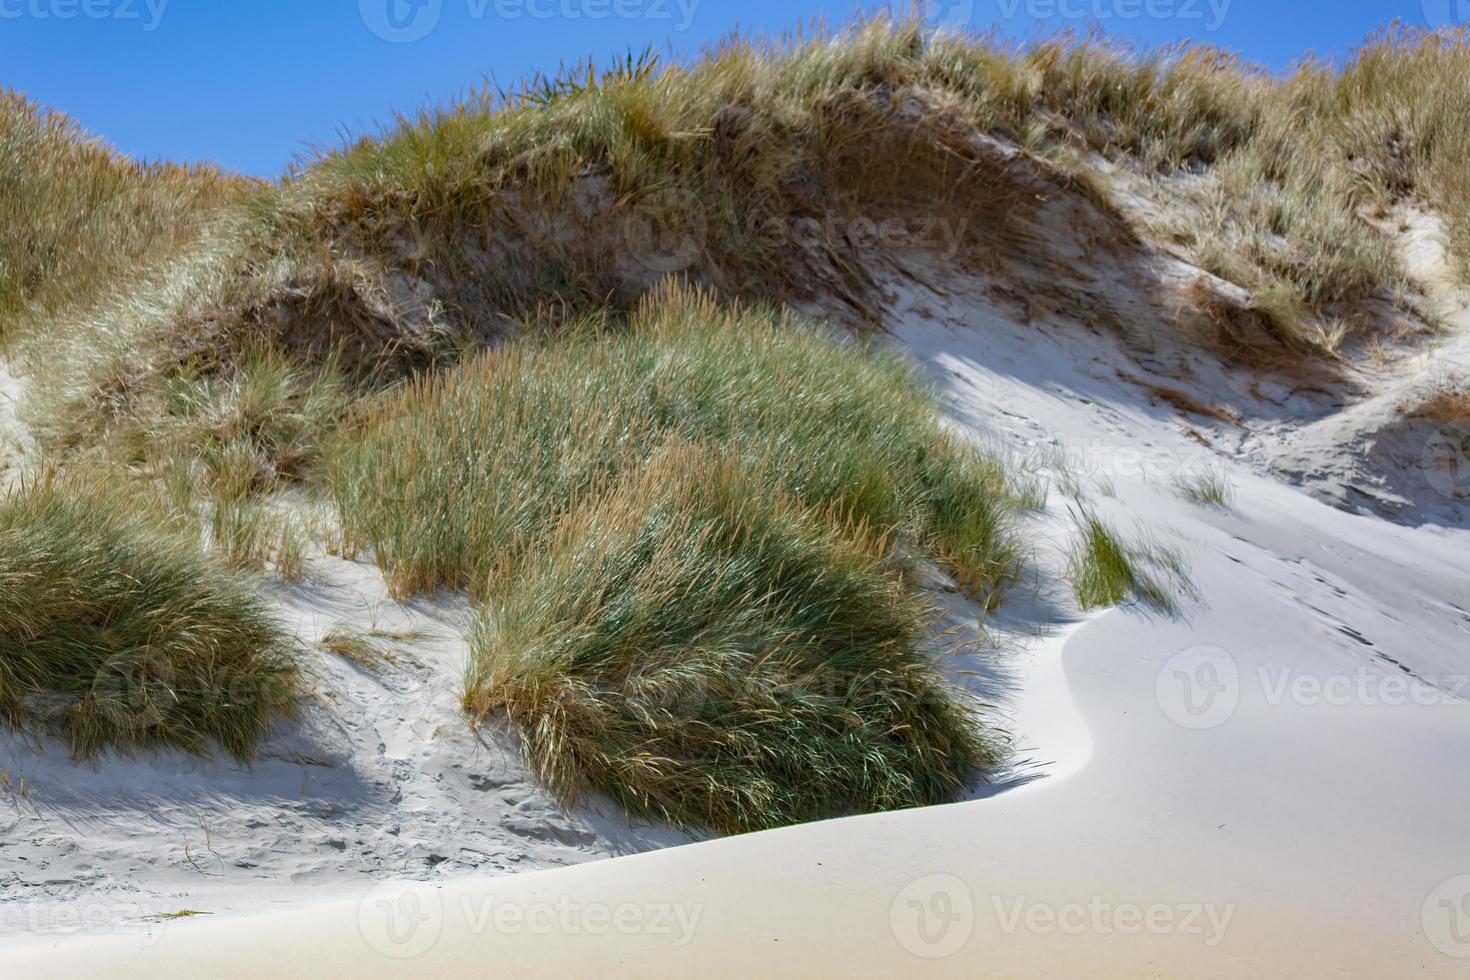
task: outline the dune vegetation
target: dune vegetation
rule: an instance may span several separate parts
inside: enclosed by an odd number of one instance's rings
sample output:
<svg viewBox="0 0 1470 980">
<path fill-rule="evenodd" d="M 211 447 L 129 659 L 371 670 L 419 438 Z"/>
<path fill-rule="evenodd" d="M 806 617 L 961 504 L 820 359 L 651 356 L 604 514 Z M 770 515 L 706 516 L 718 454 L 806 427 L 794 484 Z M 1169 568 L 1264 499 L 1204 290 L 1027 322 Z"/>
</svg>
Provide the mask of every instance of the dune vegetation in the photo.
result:
<svg viewBox="0 0 1470 980">
<path fill-rule="evenodd" d="M 249 759 L 271 720 L 289 711 L 297 684 L 296 655 L 260 596 L 212 563 L 194 541 L 163 530 L 108 493 L 69 482 L 22 484 L 0 498 L 0 724 L 38 736 L 61 732 L 78 760 L 153 746 L 207 752 L 218 746 L 239 759 Z"/>
<path fill-rule="evenodd" d="M 930 613 L 891 566 L 892 541 L 772 487 L 785 482 L 764 464 L 672 435 L 646 463 L 566 512 L 538 543 L 516 551 L 497 567 L 473 641 L 465 705 L 475 719 L 501 713 L 519 734 L 534 772 L 568 805 L 591 787 L 605 792 L 636 816 L 697 828 L 742 832 L 849 813 L 911 807 L 953 800 L 1002 757 L 996 738 L 980 729 L 971 705 L 955 694 L 926 649 Z"/>
<path fill-rule="evenodd" d="M 1069 551 L 1066 572 L 1079 606 L 1087 611 L 1131 601 L 1140 602 L 1170 614 L 1178 609 L 1180 600 L 1193 594 L 1194 586 L 1188 574 L 1186 560 L 1178 550 L 1160 544 L 1146 534 L 1131 542 L 1094 512 L 1079 505 L 1073 509 L 1072 516 L 1078 532 Z"/>
<path fill-rule="evenodd" d="M 1003 233 L 1010 194 L 976 152 L 975 135 L 988 134 L 1018 148 L 1109 204 L 1108 166 L 1147 181 L 1170 207 L 1139 231 L 1247 291 L 1248 309 L 1270 328 L 1256 342 L 1283 354 L 1331 359 L 1377 328 L 1352 305 L 1370 295 L 1413 302 L 1380 216 L 1409 203 L 1446 215 L 1455 257 L 1470 259 L 1469 48 L 1465 35 L 1394 30 L 1371 39 L 1340 68 L 1308 62 L 1274 77 L 1208 47 L 1136 55 L 1099 40 L 1060 38 L 1016 50 L 995 39 L 928 34 L 918 22 L 875 19 L 835 36 L 731 41 L 688 66 L 635 56 L 602 71 L 584 67 L 416 114 L 310 162 L 281 183 L 234 190 L 235 183 L 202 180 L 210 191 L 159 195 L 194 215 L 160 236 L 147 221 L 125 234 L 151 256 L 168 256 L 199 221 L 208 226 L 180 259 L 154 272 L 146 261 L 112 276 L 129 301 L 98 304 L 60 329 L 38 329 L 28 350 L 44 384 L 29 416 L 48 447 L 91 446 L 117 436 L 130 444 L 168 408 L 163 392 L 176 378 L 230 370 L 240 351 L 267 341 L 317 359 L 334 352 L 354 377 L 401 378 L 553 309 L 572 319 L 608 304 L 627 310 L 668 271 L 680 272 L 729 298 L 832 299 L 854 319 L 871 318 L 878 294 L 840 220 L 973 216 L 967 227 Z M 65 227 L 112 228 L 105 202 Z M 2 195 L 39 216 L 50 213 L 26 187 Z M 969 260 L 981 261 L 1005 240 L 960 241 Z M 178 173 L 155 168 L 131 178 L 165 190 Z M 35 112 L 12 100 L 5 114 L 34 122 Z M 57 156 L 28 141 L 11 154 Z M 791 228 L 814 220 L 818 234 L 800 237 Z M 26 240 L 52 241 L 56 233 L 30 230 Z M 11 270 L 7 281 L 48 277 Z M 36 216 L 6 228 L 45 224 Z"/>
<path fill-rule="evenodd" d="M 595 789 L 646 817 L 729 830 L 954 798 L 997 757 L 1000 739 L 933 669 L 918 567 L 931 559 L 984 608 L 1000 603 L 1029 550 L 1021 512 L 1040 503 L 1012 467 L 947 432 L 933 393 L 871 334 L 885 296 L 853 223 L 956 218 L 953 264 L 983 268 L 1026 237 L 1016 166 L 1089 203 L 1124 237 L 1187 260 L 1237 293 L 1199 291 L 1220 357 L 1288 369 L 1366 356 L 1419 308 L 1387 226 L 1407 206 L 1445 215 L 1453 258 L 1470 266 L 1470 36 L 1390 29 L 1338 66 L 1307 62 L 1276 76 L 1206 47 L 1137 54 L 1099 39 L 1058 38 L 1026 46 L 930 32 L 915 20 L 874 18 L 835 34 L 732 40 L 687 65 L 636 54 L 602 70 L 584 66 L 405 117 L 263 183 L 206 168 L 131 162 L 17 95 L 0 97 L 0 332 L 33 382 L 22 415 L 46 465 L 124 488 L 101 514 L 76 481 L 29 488 L 7 501 L 6 549 L 51 569 L 12 615 L 21 644 L 4 651 L 0 706 L 12 726 L 62 723 L 79 755 L 149 743 L 248 752 L 267 719 L 287 707 L 292 671 L 247 576 L 257 568 L 297 580 L 320 541 L 377 562 L 395 595 L 462 589 L 477 607 L 463 705 L 471 721 L 509 723 L 538 774 L 567 803 Z M 1084 509 L 1068 574 L 1086 608 L 1137 599 L 1167 609 L 1189 590 L 1174 552 L 1125 540 Z M 151 644 L 180 677 L 259 671 L 260 697 L 200 702 L 186 684 L 146 735 L 125 728 L 97 690 L 110 658 Z M 1146 217 L 1128 209 L 1121 188 L 1145 186 L 1162 207 Z M 48 527 L 68 544 L 41 555 L 25 521 Z M 346 632 L 326 648 L 356 662 L 372 651 Z M 323 528 L 293 510 L 303 500 L 333 511 L 338 526 Z M 75 619 L 25 620 L 43 598 Z M 790 305 L 829 313 L 824 324 L 784 312 Z M 1202 502 L 1224 503 L 1225 487 L 1197 486 Z"/>
<path fill-rule="evenodd" d="M 12 333 L 19 320 L 38 319 L 37 329 L 45 329 L 44 316 L 84 309 L 116 289 L 133 289 L 152 270 L 179 253 L 225 206 L 242 201 L 254 182 L 231 177 L 213 167 L 136 163 L 83 132 L 67 117 L 43 109 L 18 94 L 0 89 L 0 332 L 0 338 Z"/>
<path fill-rule="evenodd" d="M 325 478 L 339 509 L 345 539 L 373 554 L 398 594 L 459 586 L 482 600 L 484 610 L 474 635 L 464 703 L 473 720 L 504 719 L 518 732 L 537 773 L 568 805 L 590 786 L 607 793 L 637 815 L 698 827 L 740 832 L 806 819 L 951 800 L 999 756 L 996 742 L 934 667 L 925 636 L 930 613 L 904 578 L 911 561 L 933 556 L 980 600 L 994 604 L 1017 572 L 1022 554 L 1014 519 L 1017 503 L 1001 464 L 945 433 L 932 396 L 903 360 L 830 337 L 768 309 L 723 308 L 708 296 L 669 288 L 652 294 L 625 323 L 598 318 L 482 353 L 454 370 L 395 389 L 364 409 L 327 456 Z"/>
<path fill-rule="evenodd" d="M 978 599 L 996 598 L 1013 574 L 1021 554 L 1012 531 L 1013 495 L 1001 464 L 948 434 L 939 423 L 935 400 L 912 367 L 894 355 L 823 335 L 816 327 L 764 307 L 722 307 L 706 294 L 669 287 L 654 293 L 625 321 L 598 317 L 487 351 L 456 368 L 394 389 L 364 407 L 323 469 L 348 541 L 370 549 L 399 595 L 447 586 L 478 591 L 492 566 L 508 548 L 531 547 L 552 521 L 631 469 L 639 469 L 670 435 L 707 443 L 762 469 L 769 484 L 842 522 L 879 529 L 901 547 L 938 558 Z"/>
</svg>

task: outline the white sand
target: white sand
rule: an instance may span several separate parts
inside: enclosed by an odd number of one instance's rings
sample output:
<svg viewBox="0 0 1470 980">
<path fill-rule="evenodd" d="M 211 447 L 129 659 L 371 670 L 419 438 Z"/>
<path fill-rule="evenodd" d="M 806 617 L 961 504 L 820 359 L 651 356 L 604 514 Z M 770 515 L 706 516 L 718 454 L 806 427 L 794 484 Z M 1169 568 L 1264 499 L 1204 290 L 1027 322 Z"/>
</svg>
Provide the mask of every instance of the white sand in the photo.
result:
<svg viewBox="0 0 1470 980">
<path fill-rule="evenodd" d="M 973 649 L 953 659 L 957 679 L 991 698 L 1013 722 L 1019 764 L 1005 780 L 959 805 L 816 824 L 587 864 L 578 862 L 677 840 L 589 813 L 560 819 L 503 748 L 477 745 L 453 717 L 452 693 L 462 649 L 454 638 L 418 647 L 422 665 L 380 680 L 328 665 L 319 688 L 330 712 L 280 740 L 252 774 L 154 759 L 81 774 L 51 752 L 38 761 L 13 740 L 0 742 L 0 761 L 23 759 L 36 795 L 0 802 L 0 918 L 22 909 L 51 935 L 7 938 L 3 961 L 15 976 L 463 976 L 493 974 L 820 975 L 1165 976 L 1467 976 L 1470 958 L 1470 538 L 1448 498 L 1421 527 L 1339 510 L 1280 480 L 1280 454 L 1321 407 L 1316 394 L 1275 388 L 1244 398 L 1243 383 L 1201 359 L 1191 365 L 1190 393 L 1244 408 L 1243 428 L 1184 418 L 1116 375 L 1148 376 L 1109 335 L 1039 316 L 1021 325 L 994 311 L 978 282 L 951 281 L 944 297 L 913 285 L 894 289 L 894 332 L 942 385 L 955 424 L 1024 455 L 1065 450 L 1100 510 L 1125 529 L 1144 519 L 1161 539 L 1187 549 L 1201 597 L 1174 620 L 1135 606 L 1082 619 L 1050 591 L 1016 602 L 996 623 L 1001 649 Z M 381 595 L 371 570 L 338 563 L 325 569 L 331 584 L 287 598 L 304 633 L 356 618 Z M 1199 508 L 1178 498 L 1170 481 L 1205 466 L 1223 467 L 1239 493 L 1232 511 Z M 194 908 L 214 915 L 151 925 L 105 907 L 88 929 L 62 919 L 111 895 L 165 912 Z M 386 626 L 420 622 L 453 638 L 460 609 L 448 603 L 382 608 Z M 1039 564 L 1057 566 L 1068 500 L 1058 487 L 1052 497 Z M 1318 445 L 1302 472 L 1324 473 L 1354 445 Z M 973 624 L 974 609 L 948 595 L 949 626 Z M 561 864 L 576 868 L 504 877 L 486 873 Z M 388 876 L 430 880 L 430 886 L 371 882 Z M 1050 635 L 1031 638 L 1025 624 L 1039 617 Z"/>
</svg>

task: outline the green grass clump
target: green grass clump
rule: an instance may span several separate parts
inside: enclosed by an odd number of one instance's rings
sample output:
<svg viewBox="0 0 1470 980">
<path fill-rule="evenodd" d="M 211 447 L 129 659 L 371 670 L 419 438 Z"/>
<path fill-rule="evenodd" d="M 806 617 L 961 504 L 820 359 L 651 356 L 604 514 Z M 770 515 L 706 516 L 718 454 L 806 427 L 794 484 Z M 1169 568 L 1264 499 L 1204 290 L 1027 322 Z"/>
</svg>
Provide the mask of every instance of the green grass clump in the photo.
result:
<svg viewBox="0 0 1470 980">
<path fill-rule="evenodd" d="M 1183 499 L 1200 506 L 1228 509 L 1233 506 L 1235 498 L 1235 487 L 1223 470 L 1211 467 L 1197 473 L 1181 475 L 1175 482 L 1175 489 Z"/>
<path fill-rule="evenodd" d="M 208 560 L 195 542 L 162 530 L 115 497 L 66 483 L 21 486 L 0 500 L 0 725 L 38 735 L 60 730 L 77 760 L 149 746 L 207 752 L 215 744 L 239 759 L 248 759 L 271 721 L 288 710 L 295 690 L 297 667 L 290 647 L 258 596 Z"/>
<path fill-rule="evenodd" d="M 1001 464 L 947 433 L 916 370 L 896 356 L 835 338 L 768 308 L 725 309 L 703 294 L 669 288 L 624 321 L 601 319 L 508 344 L 378 398 L 327 453 L 325 474 L 347 539 L 370 549 L 398 595 L 446 586 L 468 588 L 484 609 L 474 636 L 464 704 L 473 719 L 502 718 L 519 732 L 536 773 L 568 805 L 590 787 L 606 792 L 638 816 L 739 832 L 829 816 L 950 800 L 995 757 L 973 717 L 950 696 L 921 644 L 929 616 L 908 576 L 914 556 L 936 557 L 977 599 L 997 601 L 1020 557 L 1010 521 L 1019 503 Z"/>
<path fill-rule="evenodd" d="M 473 642 L 464 703 L 475 719 L 500 711 L 519 734 L 534 771 L 567 806 L 590 788 L 605 792 L 635 816 L 734 833 L 852 813 L 950 802 L 998 756 L 921 646 L 929 615 L 890 568 L 886 541 L 858 527 L 842 527 L 780 489 L 781 480 L 763 468 L 675 438 L 648 461 L 568 513 L 541 540 L 509 557 L 498 567 Z"/>
<path fill-rule="evenodd" d="M 479 591 L 499 554 L 530 539 L 627 470 L 639 468 L 670 434 L 710 443 L 763 470 L 776 490 L 891 535 L 907 549 L 936 556 L 978 599 L 994 598 L 1013 574 L 1018 554 L 1009 523 L 1015 504 L 1002 465 L 943 429 L 933 397 L 907 363 L 891 354 L 838 340 L 766 308 L 726 309 L 700 294 L 667 289 L 646 302 L 624 325 L 601 320 L 488 351 L 450 372 L 416 381 L 377 400 L 328 459 L 325 474 L 348 540 L 370 548 L 397 595 L 450 586 Z"/>
<path fill-rule="evenodd" d="M 1140 600 L 1166 613 L 1177 610 L 1179 595 L 1193 592 L 1183 557 L 1176 552 L 1148 541 L 1127 543 L 1121 535 L 1093 513 L 1084 509 L 1072 511 L 1079 534 L 1069 553 L 1066 572 L 1079 605 L 1085 610 L 1117 605 L 1130 600 Z"/>
</svg>

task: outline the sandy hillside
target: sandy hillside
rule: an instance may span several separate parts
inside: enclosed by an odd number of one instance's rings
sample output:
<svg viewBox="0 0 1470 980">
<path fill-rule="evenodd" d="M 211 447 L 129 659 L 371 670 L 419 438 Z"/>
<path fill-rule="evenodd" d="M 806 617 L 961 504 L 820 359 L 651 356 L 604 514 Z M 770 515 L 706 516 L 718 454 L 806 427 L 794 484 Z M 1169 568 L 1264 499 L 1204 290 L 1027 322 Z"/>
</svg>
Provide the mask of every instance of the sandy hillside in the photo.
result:
<svg viewBox="0 0 1470 980">
<path fill-rule="evenodd" d="M 1196 594 L 1172 617 L 1136 605 L 1082 618 L 1066 596 L 1044 589 L 993 619 L 990 643 L 945 649 L 955 676 L 1009 716 L 1017 753 L 1012 773 L 964 804 L 810 825 L 587 865 L 582 861 L 675 842 L 669 834 L 627 829 L 613 814 L 560 817 L 506 757 L 501 778 L 482 775 L 497 746 L 474 746 L 476 766 L 460 766 L 471 737 L 451 722 L 448 695 L 426 697 L 428 677 L 453 674 L 461 651 L 447 638 L 404 645 L 400 668 L 374 680 L 328 660 L 299 741 L 278 738 L 255 771 L 181 770 L 176 761 L 136 761 L 78 781 L 62 761 L 4 743 L 33 796 L 9 795 L 5 850 L 24 889 L 6 888 L 6 929 L 54 933 L 8 940 L 14 969 L 38 977 L 125 967 L 162 976 L 324 975 L 461 975 L 484 965 L 539 974 L 637 962 L 658 975 L 813 971 L 877 977 L 924 970 L 955 976 L 1461 976 L 1469 953 L 1470 855 L 1463 836 L 1470 795 L 1463 764 L 1470 750 L 1470 549 L 1460 503 L 1448 494 L 1426 509 L 1385 508 L 1373 406 L 1404 400 L 1470 338 L 1457 295 L 1426 277 L 1451 326 L 1407 371 L 1332 419 L 1352 437 L 1322 441 L 1315 395 L 1257 385 L 1201 359 L 1189 390 L 1200 403 L 1234 405 L 1235 420 L 1200 418 L 1158 398 L 1158 389 L 1179 384 L 1177 365 L 1162 355 L 1153 374 L 1119 338 L 1045 311 L 1018 318 L 981 278 L 942 275 L 920 259 L 896 264 L 886 283 L 889 332 L 941 385 L 953 425 L 1052 474 L 1052 495 L 1038 525 L 1037 567 L 1056 568 L 1076 491 L 1124 528 L 1140 522 L 1189 556 Z M 454 632 L 454 604 L 385 604 L 366 570 L 333 563 L 313 588 L 282 596 L 282 608 L 307 635 L 375 609 L 387 628 Z M 1216 472 L 1234 489 L 1229 505 L 1203 506 L 1181 499 L 1179 480 Z M 954 640 L 972 636 L 979 612 L 936 582 Z M 90 930 L 65 919 L 112 895 Z M 211 916 L 148 922 L 132 905 L 155 915 L 191 908 Z M 321 761 L 291 755 L 309 741 L 337 754 Z M 577 868 L 507 878 L 486 873 L 580 864 Z M 250 952 L 235 966 L 220 951 Z"/>
<path fill-rule="evenodd" d="M 7 97 L 10 140 L 39 164 L 11 183 L 0 288 L 0 484 L 10 489 L 9 652 L 0 680 L 0 975 L 185 977 L 558 975 L 1465 976 L 1470 962 L 1470 295 L 1463 95 L 1470 38 L 1388 31 L 1348 64 L 1274 79 L 1206 49 L 1138 60 L 1091 41 L 1012 52 L 881 18 L 801 45 L 733 42 L 690 67 L 639 60 L 415 121 L 333 151 L 271 186 L 200 167 L 143 168 L 19 97 Z M 240 611 L 257 626 L 234 644 L 207 629 Z M 194 598 L 214 570 L 223 603 Z"/>
</svg>

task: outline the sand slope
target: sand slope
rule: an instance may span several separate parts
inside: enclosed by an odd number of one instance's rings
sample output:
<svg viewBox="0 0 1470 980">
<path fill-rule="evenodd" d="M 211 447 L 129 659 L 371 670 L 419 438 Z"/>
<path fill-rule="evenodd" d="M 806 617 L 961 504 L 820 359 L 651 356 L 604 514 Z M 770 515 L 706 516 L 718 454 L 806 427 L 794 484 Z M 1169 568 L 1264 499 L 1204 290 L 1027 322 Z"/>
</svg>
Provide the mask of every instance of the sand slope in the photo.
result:
<svg viewBox="0 0 1470 980">
<path fill-rule="evenodd" d="M 955 659 L 956 676 L 999 703 L 1014 722 L 1017 771 L 962 805 L 816 824 L 517 877 L 457 876 L 436 887 L 413 883 L 322 887 L 313 905 L 272 912 L 186 882 L 168 899 L 219 915 L 163 923 L 111 922 L 99 934 L 7 939 L 5 962 L 17 976 L 466 976 L 486 973 L 747 976 L 772 972 L 881 977 L 918 972 L 973 976 L 1463 976 L 1470 967 L 1470 777 L 1470 532 L 1444 516 L 1412 525 L 1339 510 L 1284 482 L 1250 429 L 1182 415 L 1117 376 L 1142 370 L 1112 337 L 1041 317 L 1016 323 L 994 307 L 979 281 L 950 281 L 943 294 L 898 277 L 892 283 L 893 332 L 943 387 L 954 424 L 1047 467 L 1066 457 L 1070 475 L 1120 527 L 1144 518 L 1157 536 L 1187 550 L 1201 597 L 1174 619 L 1135 606 L 1084 618 L 1045 589 L 993 623 L 1005 642 Z M 446 801 L 417 795 L 372 812 L 379 820 L 400 809 L 439 854 L 458 850 L 473 831 L 458 811 L 435 833 Z M 1222 468 L 1238 491 L 1232 509 L 1205 509 L 1179 499 L 1172 480 L 1203 467 Z M 1055 568 L 1067 522 L 1068 480 L 1056 481 L 1036 563 Z M 591 855 L 616 851 L 616 820 L 566 846 Z M 1195 392 L 1229 398 L 1233 380 L 1201 365 Z M 409 724 L 383 741 L 412 761 L 423 753 Z M 949 596 L 950 625 L 973 627 L 974 609 Z M 468 777 L 442 761 L 436 784 Z M 1024 623 L 1039 616 L 1050 635 L 1029 636 Z M 281 854 L 300 846 L 278 834 Z"/>
</svg>

